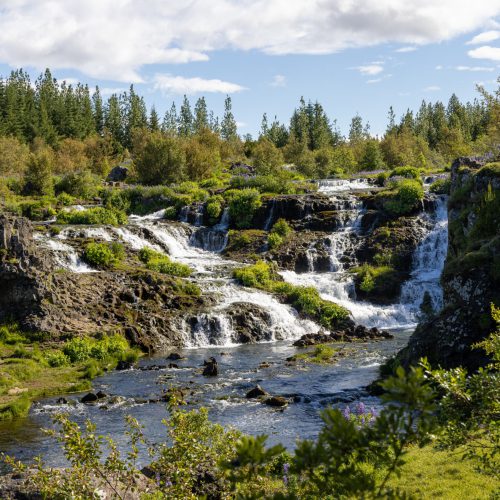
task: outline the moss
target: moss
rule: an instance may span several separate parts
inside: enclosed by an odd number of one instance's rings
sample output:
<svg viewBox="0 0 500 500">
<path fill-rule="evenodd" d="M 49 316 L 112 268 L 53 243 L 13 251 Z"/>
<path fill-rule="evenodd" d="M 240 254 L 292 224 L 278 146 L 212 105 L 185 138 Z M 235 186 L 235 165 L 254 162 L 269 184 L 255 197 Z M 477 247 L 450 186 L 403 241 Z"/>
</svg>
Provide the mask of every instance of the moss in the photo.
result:
<svg viewBox="0 0 500 500">
<path fill-rule="evenodd" d="M 315 345 L 313 349 L 306 352 L 293 355 L 290 359 L 292 361 L 301 361 L 306 363 L 325 364 L 331 364 L 337 362 L 340 354 L 343 350 L 327 345 L 323 344 Z"/>
<path fill-rule="evenodd" d="M 476 172 L 476 176 L 484 176 L 500 178 L 500 162 L 493 162 L 487 164 L 480 169 Z"/>
<path fill-rule="evenodd" d="M 192 274 L 192 270 L 188 265 L 171 261 L 171 259 L 166 255 L 145 246 L 139 253 L 140 260 L 145 264 L 147 268 L 153 271 L 172 276 L 186 277 Z"/>
<path fill-rule="evenodd" d="M 96 207 L 87 210 L 79 211 L 60 212 L 57 217 L 57 222 L 60 224 L 82 224 L 86 225 L 105 224 L 116 226 L 126 224 L 128 220 L 126 214 L 122 211 L 100 207 Z"/>
<path fill-rule="evenodd" d="M 350 271 L 355 274 L 355 282 L 356 290 L 362 298 L 367 298 L 376 300 L 379 302 L 392 299 L 399 294 L 402 278 L 401 274 L 392 267 L 387 265 L 377 266 L 372 266 L 368 264 L 354 268 Z"/>
</svg>

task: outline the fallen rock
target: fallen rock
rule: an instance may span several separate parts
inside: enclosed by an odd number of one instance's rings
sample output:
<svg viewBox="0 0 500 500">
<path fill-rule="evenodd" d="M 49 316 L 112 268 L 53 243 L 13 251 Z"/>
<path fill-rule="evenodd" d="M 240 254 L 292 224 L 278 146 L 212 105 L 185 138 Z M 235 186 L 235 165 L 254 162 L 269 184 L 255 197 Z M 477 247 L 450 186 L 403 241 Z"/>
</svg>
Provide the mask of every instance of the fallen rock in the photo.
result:
<svg viewBox="0 0 500 500">
<path fill-rule="evenodd" d="M 280 396 L 271 396 L 263 401 L 263 403 L 269 406 L 276 407 L 283 407 L 287 405 L 289 401 L 285 398 Z"/>
<path fill-rule="evenodd" d="M 95 402 L 99 399 L 97 395 L 94 393 L 88 393 L 80 399 L 81 402 L 86 404 Z"/>
<path fill-rule="evenodd" d="M 249 391 L 247 392 L 245 397 L 248 399 L 257 398 L 259 397 L 268 395 L 268 393 L 259 385 L 257 385 Z"/>
<path fill-rule="evenodd" d="M 218 364 L 215 358 L 210 356 L 209 360 L 204 362 L 204 366 L 203 375 L 206 376 L 217 376 L 218 374 Z"/>
</svg>

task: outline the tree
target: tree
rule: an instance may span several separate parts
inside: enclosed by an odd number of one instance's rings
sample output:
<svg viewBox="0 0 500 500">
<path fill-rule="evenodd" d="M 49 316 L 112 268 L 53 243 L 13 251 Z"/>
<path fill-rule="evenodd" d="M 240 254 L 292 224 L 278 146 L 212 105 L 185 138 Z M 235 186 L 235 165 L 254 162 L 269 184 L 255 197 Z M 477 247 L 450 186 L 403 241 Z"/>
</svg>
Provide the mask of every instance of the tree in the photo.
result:
<svg viewBox="0 0 500 500">
<path fill-rule="evenodd" d="M 102 134 L 104 130 L 104 110 L 102 98 L 100 92 L 99 86 L 96 86 L 95 91 L 92 97 L 94 118 L 95 125 L 95 129 L 98 134 Z"/>
<path fill-rule="evenodd" d="M 194 112 L 195 112 L 194 121 L 194 133 L 199 133 L 203 130 L 209 127 L 208 116 L 208 112 L 206 102 L 204 97 L 200 97 L 196 102 Z"/>
<path fill-rule="evenodd" d="M 149 119 L 149 130 L 155 132 L 160 130 L 159 117 L 154 106 L 152 106 Z"/>
<path fill-rule="evenodd" d="M 27 169 L 24 176 L 24 192 L 29 195 L 49 196 L 54 194 L 54 189 L 52 176 L 53 168 L 53 160 L 50 154 L 47 150 L 43 150 L 38 153 L 30 155 L 28 162 Z"/>
<path fill-rule="evenodd" d="M 193 137 L 188 142 L 186 146 L 186 172 L 188 179 L 197 181 L 211 176 L 220 168 L 221 160 L 219 150 L 217 147 L 207 141 L 205 142 L 197 137 Z"/>
<path fill-rule="evenodd" d="M 349 142 L 352 144 L 363 141 L 366 137 L 364 132 L 362 119 L 360 115 L 356 114 L 351 121 L 349 132 Z"/>
<path fill-rule="evenodd" d="M 17 175 L 21 174 L 25 171 L 29 157 L 29 147 L 21 143 L 16 137 L 0 137 L 0 176 L 4 176 Z"/>
<path fill-rule="evenodd" d="M 170 110 L 166 111 L 162 124 L 162 131 L 167 134 L 172 136 L 173 135 L 177 135 L 178 131 L 178 119 L 176 107 L 175 102 L 172 102 Z"/>
<path fill-rule="evenodd" d="M 193 124 L 194 118 L 191 109 L 190 103 L 186 95 L 184 95 L 183 102 L 180 109 L 180 113 L 178 123 L 178 129 L 179 135 L 184 136 L 190 136 L 193 132 Z"/>
<path fill-rule="evenodd" d="M 224 107 L 224 116 L 221 125 L 221 135 L 224 140 L 228 141 L 232 141 L 238 138 L 237 133 L 237 125 L 234 116 L 232 112 L 232 104 L 231 97 L 227 96 L 225 100 Z"/>
<path fill-rule="evenodd" d="M 374 139 L 369 139 L 366 143 L 364 147 L 364 152 L 360 164 L 361 169 L 370 171 L 380 169 L 385 167 L 380 150 L 378 141 Z"/>
<path fill-rule="evenodd" d="M 281 152 L 270 140 L 265 137 L 261 137 L 253 149 L 253 163 L 256 168 L 259 175 L 268 175 L 276 172 L 279 167 L 283 165 L 283 156 Z"/>
<path fill-rule="evenodd" d="M 147 139 L 142 152 L 136 159 L 135 163 L 138 176 L 140 182 L 151 185 L 176 182 L 184 178 L 186 160 L 185 153 L 178 140 L 172 137 L 166 137 L 157 132 L 150 135 Z"/>
</svg>

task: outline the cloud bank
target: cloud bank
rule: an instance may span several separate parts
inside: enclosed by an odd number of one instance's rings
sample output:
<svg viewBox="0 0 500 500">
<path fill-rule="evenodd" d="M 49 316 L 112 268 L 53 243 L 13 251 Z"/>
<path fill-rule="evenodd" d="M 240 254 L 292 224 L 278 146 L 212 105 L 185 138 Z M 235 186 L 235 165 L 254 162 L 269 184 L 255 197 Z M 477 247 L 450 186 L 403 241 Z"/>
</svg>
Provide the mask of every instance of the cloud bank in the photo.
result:
<svg viewBox="0 0 500 500">
<path fill-rule="evenodd" d="M 13 66 L 48 67 L 59 69 L 76 69 L 91 77 L 126 82 L 143 82 L 144 66 L 155 64 L 179 64 L 207 61 L 211 51 L 227 49 L 234 50 L 254 50 L 273 55 L 296 54 L 327 54 L 350 48 L 392 43 L 414 46 L 442 41 L 483 28 L 500 14 L 500 0 L 470 2 L 465 0 L 406 0 L 311 0 L 307 1 L 271 0 L 242 1 L 238 0 L 175 0 L 85 0 L 52 0 L 44 2 L 37 0 L 0 0 L 0 60 Z M 474 43 L 487 43 L 494 36 L 483 34 L 473 38 Z M 192 82 L 194 86 L 203 84 Z"/>
</svg>

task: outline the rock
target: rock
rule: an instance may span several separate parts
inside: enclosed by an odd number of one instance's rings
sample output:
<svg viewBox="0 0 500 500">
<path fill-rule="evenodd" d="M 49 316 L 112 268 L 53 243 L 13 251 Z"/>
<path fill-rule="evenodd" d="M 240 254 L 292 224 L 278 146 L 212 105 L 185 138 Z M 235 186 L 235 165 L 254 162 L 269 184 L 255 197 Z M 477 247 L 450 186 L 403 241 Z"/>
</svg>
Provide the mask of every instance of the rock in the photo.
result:
<svg viewBox="0 0 500 500">
<path fill-rule="evenodd" d="M 263 403 L 269 406 L 276 407 L 283 407 L 287 405 L 289 401 L 285 398 L 280 396 L 271 396 L 263 401 Z"/>
<path fill-rule="evenodd" d="M 108 396 L 107 394 L 102 391 L 98 391 L 96 394 L 97 398 L 100 399 L 107 398 Z"/>
<path fill-rule="evenodd" d="M 80 399 L 81 402 L 86 404 L 95 402 L 99 399 L 97 395 L 94 393 L 88 393 Z"/>
<path fill-rule="evenodd" d="M 168 368 L 173 369 L 177 369 L 180 367 L 177 364 L 173 363 L 169 363 L 168 366 Z"/>
<path fill-rule="evenodd" d="M 271 365 L 270 363 L 266 362 L 261 362 L 259 365 L 259 369 L 269 368 Z"/>
<path fill-rule="evenodd" d="M 115 166 L 110 172 L 107 177 L 107 181 L 110 182 L 124 182 L 126 179 L 128 175 L 129 169 L 126 167 L 122 166 L 118 165 L 120 166 Z"/>
<path fill-rule="evenodd" d="M 201 373 L 205 376 L 217 376 L 219 372 L 218 368 L 218 364 L 215 358 L 210 356 L 209 360 L 204 362 L 204 366 L 203 373 Z"/>
<path fill-rule="evenodd" d="M 66 398 L 62 397 L 61 397 L 56 400 L 57 405 L 58 404 L 68 404 L 68 400 Z"/>
<path fill-rule="evenodd" d="M 326 343 L 332 342 L 334 340 L 331 335 L 327 334 L 323 332 L 316 333 L 306 334 L 292 344 L 293 346 L 300 347 L 304 347 L 313 345 L 317 344 Z"/>
<path fill-rule="evenodd" d="M 183 359 L 182 355 L 176 352 L 173 352 L 168 355 L 166 359 L 169 360 L 178 360 Z"/>
<path fill-rule="evenodd" d="M 128 361 L 122 360 L 121 360 L 117 363 L 116 370 L 127 370 L 132 368 L 133 367 L 133 363 Z"/>
<path fill-rule="evenodd" d="M 247 392 L 245 397 L 248 399 L 257 398 L 259 397 L 268 395 L 268 394 L 260 385 L 256 385 L 254 388 Z"/>
</svg>

